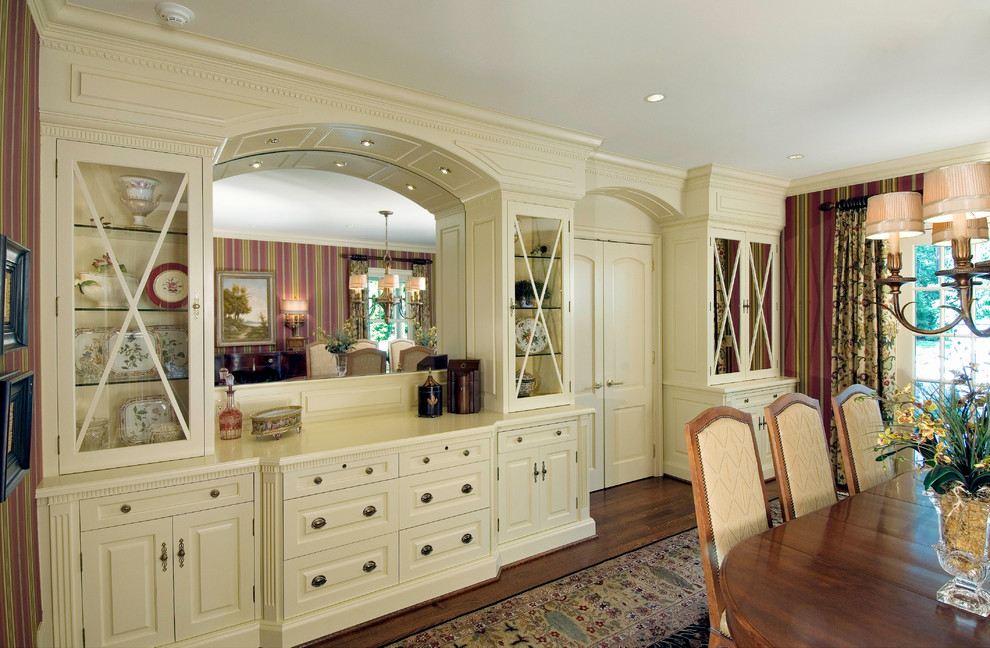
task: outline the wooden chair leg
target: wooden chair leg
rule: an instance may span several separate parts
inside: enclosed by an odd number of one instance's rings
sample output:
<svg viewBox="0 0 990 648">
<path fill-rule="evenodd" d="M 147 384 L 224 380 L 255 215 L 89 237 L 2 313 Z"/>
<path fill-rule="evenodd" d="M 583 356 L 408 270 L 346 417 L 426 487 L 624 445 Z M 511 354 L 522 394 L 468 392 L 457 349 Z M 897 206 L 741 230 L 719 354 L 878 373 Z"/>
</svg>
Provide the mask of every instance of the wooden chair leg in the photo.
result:
<svg viewBox="0 0 990 648">
<path fill-rule="evenodd" d="M 709 648 L 736 648 L 734 642 L 714 628 L 710 628 L 709 641 Z"/>
</svg>

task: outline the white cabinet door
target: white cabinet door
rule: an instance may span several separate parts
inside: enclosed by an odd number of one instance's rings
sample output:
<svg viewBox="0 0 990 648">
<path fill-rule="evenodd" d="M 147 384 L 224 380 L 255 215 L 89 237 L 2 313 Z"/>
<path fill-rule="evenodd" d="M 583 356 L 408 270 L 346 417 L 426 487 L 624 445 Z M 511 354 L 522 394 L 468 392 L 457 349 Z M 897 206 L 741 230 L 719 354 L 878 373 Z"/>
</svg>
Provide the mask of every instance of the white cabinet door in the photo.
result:
<svg viewBox="0 0 990 648">
<path fill-rule="evenodd" d="M 499 457 L 498 498 L 498 510 L 499 524 L 498 531 L 499 541 L 504 542 L 540 531 L 541 525 L 540 514 L 539 453 L 538 447 L 509 453 Z"/>
<path fill-rule="evenodd" d="M 573 442 L 543 447 L 540 458 L 542 499 L 541 520 L 543 528 L 549 528 L 577 520 L 577 488 L 578 482 L 576 454 Z"/>
<path fill-rule="evenodd" d="M 254 619 L 254 559 L 252 525 L 253 515 L 253 503 L 244 503 L 238 505 L 177 516 L 173 519 L 172 545 L 174 553 L 175 627 L 176 640 L 180 640 Z"/>
<path fill-rule="evenodd" d="M 87 647 L 120 646 L 134 647 L 162 645 L 173 641 L 173 581 L 174 557 L 169 546 L 171 542 L 171 520 L 167 518 L 85 532 L 81 533 L 83 617 Z"/>
</svg>

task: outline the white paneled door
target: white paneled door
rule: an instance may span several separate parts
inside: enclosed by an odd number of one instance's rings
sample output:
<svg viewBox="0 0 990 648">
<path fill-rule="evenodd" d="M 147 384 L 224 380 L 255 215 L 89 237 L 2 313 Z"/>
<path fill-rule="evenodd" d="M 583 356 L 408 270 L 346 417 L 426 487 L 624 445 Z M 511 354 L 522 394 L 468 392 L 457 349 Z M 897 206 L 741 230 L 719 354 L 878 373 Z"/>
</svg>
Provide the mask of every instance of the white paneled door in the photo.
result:
<svg viewBox="0 0 990 648">
<path fill-rule="evenodd" d="M 651 476 L 654 472 L 655 419 L 653 400 L 655 298 L 655 283 L 652 260 L 652 248 L 648 245 L 576 239 L 574 259 L 575 396 L 577 405 L 595 408 L 593 438 L 589 444 L 589 482 L 591 491 Z"/>
</svg>

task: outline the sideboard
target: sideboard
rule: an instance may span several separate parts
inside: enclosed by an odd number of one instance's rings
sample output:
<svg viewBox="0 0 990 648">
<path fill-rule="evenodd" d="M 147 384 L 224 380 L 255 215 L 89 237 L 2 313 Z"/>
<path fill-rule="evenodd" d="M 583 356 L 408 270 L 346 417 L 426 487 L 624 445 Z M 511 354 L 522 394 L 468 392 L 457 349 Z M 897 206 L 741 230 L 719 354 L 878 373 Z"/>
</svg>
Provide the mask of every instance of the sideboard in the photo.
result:
<svg viewBox="0 0 990 648">
<path fill-rule="evenodd" d="M 234 374 L 236 385 L 285 380 L 291 378 L 307 376 L 307 363 L 305 351 L 268 351 L 266 352 L 232 353 L 215 354 L 214 384 L 220 384 L 219 369 L 225 368 Z"/>
</svg>

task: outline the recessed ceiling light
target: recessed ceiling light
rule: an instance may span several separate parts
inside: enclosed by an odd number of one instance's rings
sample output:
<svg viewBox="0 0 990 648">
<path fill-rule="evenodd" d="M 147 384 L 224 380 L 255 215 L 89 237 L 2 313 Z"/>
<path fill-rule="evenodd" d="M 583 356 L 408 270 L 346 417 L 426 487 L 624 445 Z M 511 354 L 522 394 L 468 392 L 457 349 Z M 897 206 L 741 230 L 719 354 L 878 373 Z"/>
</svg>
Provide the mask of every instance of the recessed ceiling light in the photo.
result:
<svg viewBox="0 0 990 648">
<path fill-rule="evenodd" d="M 338 167 L 338 168 L 346 166 L 346 162 L 338 160 L 334 162 L 334 166 Z"/>
<path fill-rule="evenodd" d="M 374 145 L 374 141 L 366 138 L 361 140 L 361 144 L 367 147 Z"/>
<path fill-rule="evenodd" d="M 347 224 L 346 226 L 345 224 L 345 229 L 351 230 L 355 229 L 355 225 L 351 224 Z"/>
<path fill-rule="evenodd" d="M 651 94 L 645 97 L 646 102 L 656 103 L 661 101 L 665 98 L 663 94 L 655 93 L 656 94 Z"/>
<path fill-rule="evenodd" d="M 254 160 L 250 165 L 251 167 L 256 168 L 260 168 L 263 164 L 264 163 L 258 160 Z"/>
<path fill-rule="evenodd" d="M 405 185 L 407 189 L 408 190 L 412 191 L 416 189 L 415 185 L 411 184 L 412 183 L 408 183 Z"/>
<path fill-rule="evenodd" d="M 795 160 L 803 158 L 805 156 L 802 154 L 794 154 L 786 156 L 788 159 Z"/>
<path fill-rule="evenodd" d="M 442 174 L 446 175 L 451 173 L 451 169 L 447 167 L 441 166 L 440 165 L 439 170 Z"/>
<path fill-rule="evenodd" d="M 265 141 L 269 144 L 276 144 L 280 141 L 280 137 L 273 137 L 268 139 Z"/>
</svg>

